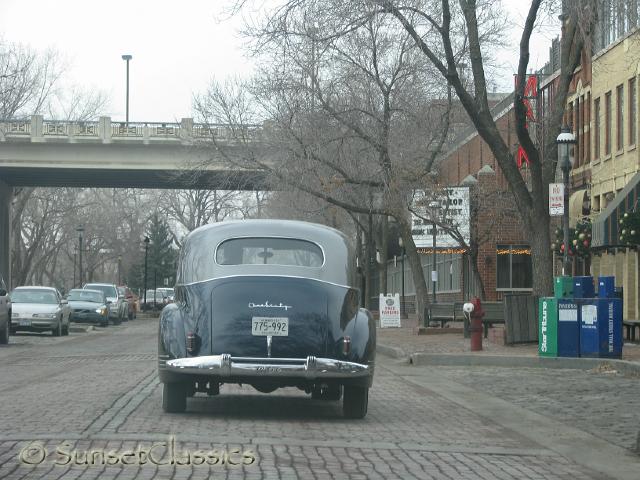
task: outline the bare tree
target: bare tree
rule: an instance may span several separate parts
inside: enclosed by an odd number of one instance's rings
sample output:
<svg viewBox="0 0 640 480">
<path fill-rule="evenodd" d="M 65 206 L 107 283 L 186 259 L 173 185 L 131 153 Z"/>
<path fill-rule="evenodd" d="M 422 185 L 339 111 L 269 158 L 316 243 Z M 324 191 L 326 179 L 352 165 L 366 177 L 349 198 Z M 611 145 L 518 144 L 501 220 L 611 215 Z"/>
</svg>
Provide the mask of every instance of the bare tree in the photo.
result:
<svg viewBox="0 0 640 480">
<path fill-rule="evenodd" d="M 206 123 L 229 123 L 237 133 L 236 138 L 245 148 L 243 155 L 231 155 L 222 143 L 214 141 L 219 154 L 239 168 L 267 171 L 276 189 L 294 188 L 364 218 L 355 218 L 367 238 L 367 258 L 373 258 L 374 228 L 370 216 L 394 217 L 403 225 L 402 234 L 406 241 L 418 294 L 420 313 L 426 298 L 426 284 L 420 268 L 420 259 L 412 246 L 407 204 L 411 184 L 424 184 L 446 137 L 450 102 L 446 87 L 430 80 L 429 69 L 406 34 L 399 37 L 386 20 L 371 18 L 362 31 L 350 36 L 331 38 L 320 37 L 316 28 L 304 14 L 291 19 L 291 31 L 303 32 L 299 35 L 272 35 L 268 40 L 273 51 L 287 53 L 270 62 L 252 83 L 243 85 L 214 83 L 206 94 L 196 97 L 195 107 Z M 243 125 L 256 123 L 260 117 L 269 119 L 259 141 L 245 136 Z M 386 249 L 382 248 L 384 258 L 382 264 L 386 265 Z"/>
<path fill-rule="evenodd" d="M 517 85 L 514 103 L 517 136 L 530 161 L 531 183 L 529 187 L 518 170 L 509 147 L 501 135 L 491 114 L 488 99 L 489 75 L 493 61 L 491 54 L 492 45 L 499 43 L 505 24 L 500 2 L 484 0 L 405 0 L 361 0 L 347 3 L 335 0 L 320 2 L 312 0 L 282 0 L 260 27 L 257 46 L 265 45 L 271 36 L 301 36 L 305 32 L 292 28 L 292 19 L 311 11 L 324 37 L 333 39 L 353 35 L 354 31 L 366 30 L 371 18 L 385 17 L 395 20 L 397 26 L 409 35 L 414 45 L 436 70 L 444 82 L 451 86 L 480 136 L 489 146 L 508 182 L 532 245 L 534 280 L 534 293 L 543 294 L 551 292 L 552 272 L 552 257 L 550 245 L 550 219 L 548 213 L 547 185 L 552 181 L 556 164 L 554 140 L 559 132 L 570 83 L 590 35 L 596 16 L 595 0 L 563 2 L 563 32 L 561 46 L 561 70 L 556 82 L 553 105 L 546 121 L 547 128 L 541 145 L 535 144 L 526 127 L 526 108 L 524 101 L 525 76 L 529 68 L 529 42 L 536 23 L 541 15 L 542 0 L 532 0 L 521 35 L 518 78 L 522 79 Z M 459 70 L 462 64 L 470 66 L 471 78 L 464 78 Z M 248 2 L 242 1 L 235 4 L 238 9 Z"/>
</svg>

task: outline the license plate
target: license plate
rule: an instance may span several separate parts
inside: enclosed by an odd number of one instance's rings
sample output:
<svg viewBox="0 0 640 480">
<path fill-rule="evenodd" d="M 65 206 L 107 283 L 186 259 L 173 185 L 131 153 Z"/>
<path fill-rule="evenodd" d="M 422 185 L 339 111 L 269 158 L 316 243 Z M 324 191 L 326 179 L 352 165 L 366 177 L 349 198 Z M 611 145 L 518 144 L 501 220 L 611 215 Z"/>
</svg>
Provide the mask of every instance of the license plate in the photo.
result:
<svg viewBox="0 0 640 480">
<path fill-rule="evenodd" d="M 31 321 L 26 319 L 20 319 L 19 321 L 19 325 L 22 326 L 31 326 Z"/>
<path fill-rule="evenodd" d="M 288 336 L 288 317 L 252 317 L 252 335 L 257 336 Z"/>
</svg>

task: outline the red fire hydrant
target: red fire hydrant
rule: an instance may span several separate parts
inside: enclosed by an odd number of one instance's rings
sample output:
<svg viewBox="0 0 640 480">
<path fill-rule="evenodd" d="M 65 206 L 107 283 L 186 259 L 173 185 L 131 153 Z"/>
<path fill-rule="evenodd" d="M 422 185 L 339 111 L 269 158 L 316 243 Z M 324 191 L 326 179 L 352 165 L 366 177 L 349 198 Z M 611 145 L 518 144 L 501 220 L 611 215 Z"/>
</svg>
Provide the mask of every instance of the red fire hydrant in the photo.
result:
<svg viewBox="0 0 640 480">
<path fill-rule="evenodd" d="M 480 299 L 476 297 L 471 300 L 470 305 L 473 307 L 469 313 L 470 317 L 470 331 L 471 337 L 470 341 L 471 351 L 482 351 L 482 338 L 483 328 L 482 319 L 484 315 L 482 308 Z M 466 308 L 469 304 L 465 304 Z"/>
</svg>

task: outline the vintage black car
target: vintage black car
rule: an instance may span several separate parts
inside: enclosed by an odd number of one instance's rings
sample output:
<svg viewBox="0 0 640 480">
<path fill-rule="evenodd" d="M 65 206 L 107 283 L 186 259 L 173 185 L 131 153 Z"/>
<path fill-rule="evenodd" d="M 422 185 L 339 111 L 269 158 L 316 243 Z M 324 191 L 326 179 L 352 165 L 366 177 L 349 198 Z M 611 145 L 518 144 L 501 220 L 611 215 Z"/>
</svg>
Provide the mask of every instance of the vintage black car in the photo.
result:
<svg viewBox="0 0 640 480">
<path fill-rule="evenodd" d="M 159 334 L 159 377 L 163 385 L 163 409 L 167 412 L 185 412 L 187 398 L 199 391 L 216 396 L 222 383 L 250 384 L 258 391 L 268 393 L 282 387 L 293 386 L 312 394 L 312 398 L 337 401 L 343 396 L 343 412 L 347 418 L 363 418 L 367 412 L 368 392 L 373 380 L 376 340 L 375 322 L 367 310 L 360 308 L 360 292 L 357 287 L 355 254 L 345 235 L 332 228 L 304 222 L 276 220 L 244 220 L 218 223 L 197 228 L 186 237 L 180 256 L 175 291 L 175 302 L 165 307 L 160 317 Z"/>
</svg>

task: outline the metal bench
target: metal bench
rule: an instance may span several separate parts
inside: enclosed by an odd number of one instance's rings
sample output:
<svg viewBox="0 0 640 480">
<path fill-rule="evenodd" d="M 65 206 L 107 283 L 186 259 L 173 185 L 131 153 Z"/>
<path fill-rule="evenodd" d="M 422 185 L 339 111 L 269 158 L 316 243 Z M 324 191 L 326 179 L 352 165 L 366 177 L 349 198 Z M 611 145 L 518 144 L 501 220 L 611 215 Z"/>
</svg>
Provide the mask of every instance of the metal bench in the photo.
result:
<svg viewBox="0 0 640 480">
<path fill-rule="evenodd" d="M 623 320 L 623 324 L 626 330 L 625 337 L 628 340 L 635 342 L 636 340 L 636 328 L 640 329 L 640 320 L 635 320 Z M 640 341 L 640 336 L 638 338 Z"/>
<path fill-rule="evenodd" d="M 504 311 L 504 307 L 503 302 L 482 302 L 482 309 L 485 313 L 483 319 L 484 334 L 484 338 L 488 338 L 488 334 L 489 328 L 496 324 L 505 324 Z"/>
<path fill-rule="evenodd" d="M 445 323 L 448 321 L 452 321 L 455 319 L 454 308 L 454 303 L 434 303 L 429 306 L 428 311 L 428 322 L 438 321 L 441 323 L 441 327 L 444 328 Z"/>
</svg>

